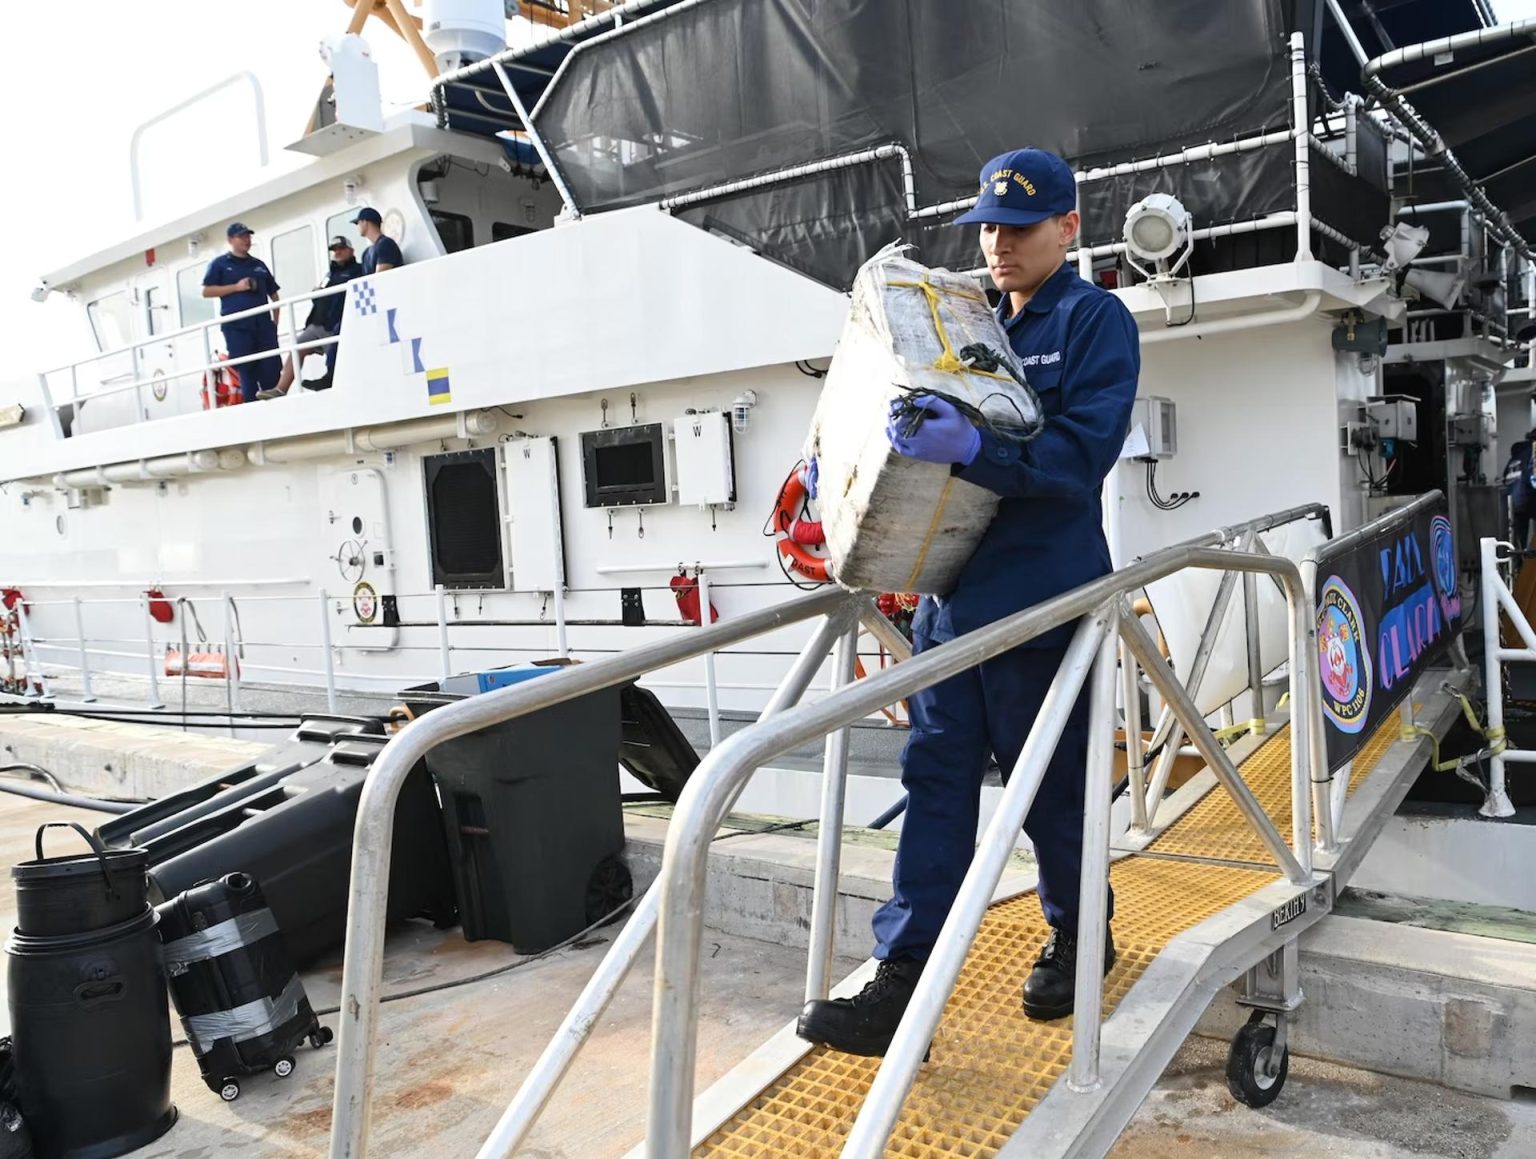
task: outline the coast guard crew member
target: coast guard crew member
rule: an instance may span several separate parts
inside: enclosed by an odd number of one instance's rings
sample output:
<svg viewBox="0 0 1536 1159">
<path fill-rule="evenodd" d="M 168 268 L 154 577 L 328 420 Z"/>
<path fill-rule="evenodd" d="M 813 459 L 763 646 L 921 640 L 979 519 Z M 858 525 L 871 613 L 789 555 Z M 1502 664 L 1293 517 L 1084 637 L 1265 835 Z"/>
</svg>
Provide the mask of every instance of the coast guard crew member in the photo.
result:
<svg viewBox="0 0 1536 1159">
<path fill-rule="evenodd" d="M 1128 311 L 1112 294 L 1081 279 L 1064 258 L 1079 229 L 1074 177 L 1063 159 L 1035 148 L 1003 154 L 982 169 L 979 201 L 959 222 L 977 224 L 989 274 L 1003 296 L 997 313 L 1045 412 L 1043 431 L 1022 444 L 978 428 L 942 398 L 920 399 L 928 416 L 913 434 L 893 420 L 887 435 L 898 454 L 950 466 L 953 474 L 1001 496 L 996 515 L 951 593 L 922 601 L 913 626 L 914 652 L 925 650 L 1096 579 L 1112 569 L 1102 525 L 1100 489 L 1126 438 L 1140 365 L 1138 331 Z M 884 1055 L 974 855 L 981 784 L 989 753 L 1008 776 L 1063 658 L 1075 625 L 1066 625 L 910 698 L 911 733 L 903 754 L 902 781 L 909 795 L 893 875 L 893 896 L 873 918 L 878 975 L 854 998 L 808 1002 L 797 1026 L 801 1037 L 855 1054 Z M 1066 1017 L 1073 1009 L 1088 717 L 1086 688 L 1071 715 L 1025 823 L 1039 866 L 1038 894 L 1051 932 L 1023 988 L 1023 1012 L 1042 1021 Z M 1106 940 L 1106 973 L 1116 957 L 1111 937 Z"/>
<path fill-rule="evenodd" d="M 361 258 L 362 274 L 369 275 L 395 268 L 405 263 L 397 243 L 382 232 L 381 217 L 376 209 L 365 206 L 351 222 L 359 227 L 359 231 L 369 243 Z"/>
<path fill-rule="evenodd" d="M 230 315 L 257 308 L 279 299 L 279 287 L 268 267 L 259 259 L 250 254 L 252 231 L 241 222 L 229 224 L 226 234 L 230 250 L 211 261 L 204 275 L 202 297 L 220 299 L 220 315 Z M 276 326 L 278 311 L 274 308 L 269 314 L 259 314 L 222 324 L 221 328 L 229 358 L 233 360 L 267 350 L 274 350 L 271 356 L 244 363 L 234 368 L 239 376 L 243 401 L 252 402 L 258 393 L 275 388 L 281 369 L 281 362 L 275 351 L 278 345 Z"/>
</svg>

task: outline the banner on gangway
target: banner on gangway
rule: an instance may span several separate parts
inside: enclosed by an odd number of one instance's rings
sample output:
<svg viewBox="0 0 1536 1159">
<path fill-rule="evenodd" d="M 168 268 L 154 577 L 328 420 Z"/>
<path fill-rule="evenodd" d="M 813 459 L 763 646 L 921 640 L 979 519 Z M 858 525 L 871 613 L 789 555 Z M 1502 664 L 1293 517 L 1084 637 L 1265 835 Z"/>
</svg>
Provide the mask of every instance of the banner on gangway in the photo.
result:
<svg viewBox="0 0 1536 1159">
<path fill-rule="evenodd" d="M 1458 592 L 1456 555 L 1446 506 L 1444 501 L 1419 510 L 1415 516 L 1320 562 L 1317 581 L 1317 634 L 1325 737 L 1329 770 L 1336 770 L 1354 757 L 1383 720 L 1399 707 L 1423 670 L 1441 659 L 1460 630 L 1462 608 Z"/>
</svg>

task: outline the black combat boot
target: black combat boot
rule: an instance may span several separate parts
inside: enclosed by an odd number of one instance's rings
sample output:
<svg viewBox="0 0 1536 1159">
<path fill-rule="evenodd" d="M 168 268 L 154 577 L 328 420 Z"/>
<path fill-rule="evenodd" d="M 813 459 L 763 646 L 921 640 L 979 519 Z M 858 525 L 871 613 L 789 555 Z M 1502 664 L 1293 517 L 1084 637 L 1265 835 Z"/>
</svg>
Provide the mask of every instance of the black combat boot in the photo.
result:
<svg viewBox="0 0 1536 1159">
<path fill-rule="evenodd" d="M 854 1055 L 884 1057 L 924 968 L 923 962 L 906 959 L 880 961 L 875 978 L 853 997 L 806 1002 L 797 1024 L 797 1036 Z"/>
<path fill-rule="evenodd" d="M 1063 1018 L 1073 1013 L 1078 940 L 1076 934 L 1053 929 L 1023 988 L 1023 1008 L 1029 1017 L 1036 1020 L 1047 1021 Z M 1104 970 L 1106 975 L 1117 959 L 1112 934 L 1106 928 Z"/>
</svg>

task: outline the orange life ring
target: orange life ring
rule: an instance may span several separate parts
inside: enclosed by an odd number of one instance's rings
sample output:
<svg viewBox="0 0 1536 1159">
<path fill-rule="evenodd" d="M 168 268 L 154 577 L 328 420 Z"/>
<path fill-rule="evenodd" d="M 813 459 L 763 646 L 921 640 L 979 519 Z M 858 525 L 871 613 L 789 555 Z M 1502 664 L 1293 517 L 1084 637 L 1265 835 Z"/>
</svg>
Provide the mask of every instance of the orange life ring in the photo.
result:
<svg viewBox="0 0 1536 1159">
<path fill-rule="evenodd" d="M 787 569 L 813 582 L 824 583 L 830 580 L 830 560 L 810 550 L 825 544 L 825 536 L 820 522 L 801 518 L 807 499 L 807 489 L 800 467 L 796 467 L 781 486 L 772 521 L 776 539 L 776 547 Z"/>
<path fill-rule="evenodd" d="M 217 367 L 210 371 L 205 369 L 202 377 L 201 400 L 202 408 L 206 410 L 239 404 L 243 402 L 239 369 L 232 367 Z M 226 361 L 229 355 L 221 353 L 215 356 L 218 361 Z"/>
</svg>

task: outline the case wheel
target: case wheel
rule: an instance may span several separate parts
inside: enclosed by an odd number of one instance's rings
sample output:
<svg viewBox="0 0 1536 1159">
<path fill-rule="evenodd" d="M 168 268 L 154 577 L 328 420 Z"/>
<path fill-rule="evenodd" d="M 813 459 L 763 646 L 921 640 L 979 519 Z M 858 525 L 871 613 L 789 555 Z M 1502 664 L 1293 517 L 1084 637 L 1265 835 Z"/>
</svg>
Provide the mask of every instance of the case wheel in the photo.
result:
<svg viewBox="0 0 1536 1159">
<path fill-rule="evenodd" d="M 312 1048 L 319 1049 L 332 1041 L 334 1036 L 330 1028 L 322 1026 L 308 1036 L 308 1041 Z"/>
<path fill-rule="evenodd" d="M 286 1056 L 277 1060 L 273 1066 L 273 1073 L 279 1078 L 285 1078 L 290 1076 L 293 1072 L 295 1068 L 295 1061 L 292 1057 Z"/>
<path fill-rule="evenodd" d="M 1275 1028 L 1258 1021 L 1249 1021 L 1233 1037 L 1226 1069 L 1227 1084 L 1233 1097 L 1244 1105 L 1255 1108 L 1267 1106 L 1279 1096 L 1288 1075 L 1288 1049 L 1281 1055 L 1278 1068 L 1272 1076 L 1266 1072 L 1275 1038 Z"/>
<path fill-rule="evenodd" d="M 234 1077 L 227 1077 L 221 1080 L 218 1090 L 221 1099 L 226 1102 L 232 1102 L 240 1096 L 241 1090 L 239 1082 Z"/>
</svg>

